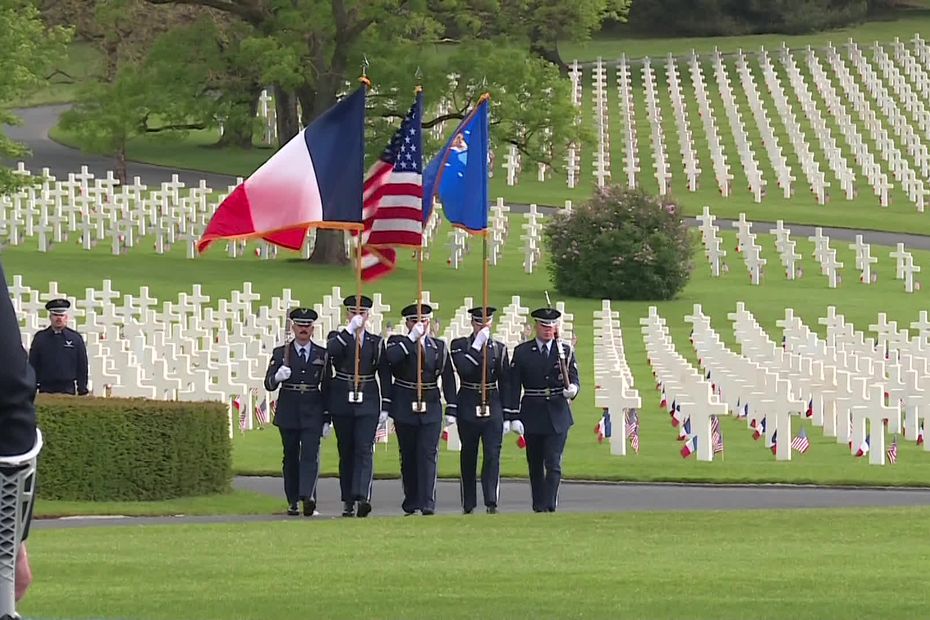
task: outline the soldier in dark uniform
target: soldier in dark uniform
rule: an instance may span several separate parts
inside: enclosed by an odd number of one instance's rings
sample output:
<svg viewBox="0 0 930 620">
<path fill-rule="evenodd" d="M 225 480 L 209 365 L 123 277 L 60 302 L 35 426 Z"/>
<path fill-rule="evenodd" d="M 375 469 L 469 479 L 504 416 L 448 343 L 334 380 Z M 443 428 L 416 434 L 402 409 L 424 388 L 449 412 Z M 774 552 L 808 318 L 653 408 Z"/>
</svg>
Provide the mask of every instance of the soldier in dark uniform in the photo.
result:
<svg viewBox="0 0 930 620">
<path fill-rule="evenodd" d="M 506 402 L 513 408 L 505 412 L 512 419 L 511 430 L 525 437 L 527 458 L 532 495 L 533 511 L 538 512 L 555 512 L 558 501 L 558 491 L 561 479 L 561 459 L 569 429 L 573 424 L 570 402 L 577 396 L 580 384 L 576 359 L 571 346 L 559 340 L 560 346 L 556 346 L 556 327 L 561 313 L 551 308 L 541 308 L 530 314 L 536 321 L 536 337 L 517 346 L 513 355 L 510 378 L 511 396 Z M 562 371 L 563 365 L 568 369 L 569 385 L 565 385 Z"/>
<path fill-rule="evenodd" d="M 460 454 L 460 479 L 463 513 L 470 514 L 477 505 L 476 486 L 476 472 L 479 440 L 483 448 L 481 479 L 484 501 L 487 512 L 493 514 L 497 512 L 501 447 L 503 434 L 510 426 L 510 422 L 503 419 L 502 394 L 509 394 L 507 381 L 509 376 L 510 363 L 506 344 L 490 338 L 491 318 L 496 310 L 492 307 L 469 309 L 473 331 L 471 336 L 455 339 L 450 344 L 452 358 L 460 380 L 456 411 L 456 419 L 462 446 Z M 481 380 L 482 369 L 486 370 L 486 392 L 483 400 Z M 485 366 L 484 360 L 485 350 L 489 355 Z"/>
<path fill-rule="evenodd" d="M 36 334 L 32 341 L 29 354 L 29 362 L 35 371 L 39 392 L 78 395 L 88 395 L 88 360 L 85 344 L 80 334 L 76 331 L 67 327 L 68 317 L 67 312 L 71 305 L 67 299 L 54 299 L 45 305 L 50 314 L 50 326 Z"/>
<path fill-rule="evenodd" d="M 438 444 L 442 430 L 443 414 L 439 385 L 440 377 L 448 414 L 455 411 L 456 405 L 456 381 L 450 354 L 443 340 L 427 336 L 432 309 L 429 305 L 412 304 L 401 310 L 409 332 L 407 336 L 395 335 L 387 339 L 384 357 L 391 369 L 393 380 L 390 393 L 382 395 L 390 399 L 390 415 L 394 422 L 399 445 L 404 498 L 402 508 L 408 516 L 419 510 L 423 515 L 435 514 Z M 418 401 L 417 381 L 418 373 L 418 351 L 422 354 L 421 401 Z M 423 402 L 425 406 L 420 412 L 418 402 Z"/>
<path fill-rule="evenodd" d="M 366 517 L 371 511 L 374 441 L 378 425 L 387 422 L 390 399 L 382 399 L 375 374 L 379 374 L 382 385 L 391 383 L 391 375 L 386 363 L 381 364 L 382 338 L 367 331 L 366 324 L 373 301 L 363 295 L 357 301 L 354 294 L 343 301 L 348 320 L 347 328 L 329 334 L 327 349 L 333 377 L 329 392 L 329 409 L 338 443 L 340 487 L 344 506 L 343 517 L 352 517 L 357 513 L 357 517 Z M 361 343 L 358 371 L 358 386 L 354 383 L 357 342 Z"/>
<path fill-rule="evenodd" d="M 275 348 L 266 373 L 265 388 L 270 391 L 280 388 L 274 421 L 281 435 L 283 447 L 283 472 L 285 493 L 288 504 L 288 515 L 295 516 L 299 514 L 297 504 L 300 499 L 305 517 L 316 514 L 316 491 L 319 469 L 319 450 L 321 437 L 329 436 L 330 424 L 326 410 L 329 382 L 325 372 L 327 361 L 326 349 L 312 342 L 313 322 L 319 317 L 313 309 L 297 308 L 290 312 L 294 341 Z"/>
</svg>

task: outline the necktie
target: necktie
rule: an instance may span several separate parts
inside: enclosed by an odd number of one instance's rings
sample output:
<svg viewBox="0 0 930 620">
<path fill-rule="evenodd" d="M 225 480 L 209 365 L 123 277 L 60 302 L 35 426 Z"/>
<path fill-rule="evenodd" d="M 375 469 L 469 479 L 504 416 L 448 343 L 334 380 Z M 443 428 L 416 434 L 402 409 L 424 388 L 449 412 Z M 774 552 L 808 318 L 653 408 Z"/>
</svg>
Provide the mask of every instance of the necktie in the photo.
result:
<svg viewBox="0 0 930 620">
<path fill-rule="evenodd" d="M 548 344 L 549 343 L 545 343 L 541 346 L 540 350 L 541 354 L 544 358 L 548 358 L 549 353 Z"/>
<path fill-rule="evenodd" d="M 302 347 L 301 346 L 299 353 L 300 359 L 302 363 L 306 363 L 306 349 Z"/>
</svg>

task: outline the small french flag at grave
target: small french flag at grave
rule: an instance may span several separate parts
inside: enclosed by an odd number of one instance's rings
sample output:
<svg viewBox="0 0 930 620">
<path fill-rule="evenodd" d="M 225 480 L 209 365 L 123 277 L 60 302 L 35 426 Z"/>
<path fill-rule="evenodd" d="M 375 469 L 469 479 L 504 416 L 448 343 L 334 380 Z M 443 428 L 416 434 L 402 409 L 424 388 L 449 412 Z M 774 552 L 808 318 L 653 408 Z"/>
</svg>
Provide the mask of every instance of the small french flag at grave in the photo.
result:
<svg viewBox="0 0 930 620">
<path fill-rule="evenodd" d="M 870 437 L 871 436 L 867 435 L 863 442 L 860 445 L 855 455 L 857 457 L 861 457 L 868 454 L 870 446 Z"/>
<path fill-rule="evenodd" d="M 771 445 L 769 446 L 772 453 L 772 454 L 776 454 L 777 448 L 777 430 L 773 434 L 771 440 Z"/>
<path fill-rule="evenodd" d="M 813 401 L 814 400 L 810 399 L 805 413 L 806 417 L 810 418 L 813 417 Z"/>
<path fill-rule="evenodd" d="M 697 436 L 690 436 L 685 442 L 680 450 L 680 453 L 683 458 L 687 458 L 696 451 L 697 445 Z"/>
</svg>

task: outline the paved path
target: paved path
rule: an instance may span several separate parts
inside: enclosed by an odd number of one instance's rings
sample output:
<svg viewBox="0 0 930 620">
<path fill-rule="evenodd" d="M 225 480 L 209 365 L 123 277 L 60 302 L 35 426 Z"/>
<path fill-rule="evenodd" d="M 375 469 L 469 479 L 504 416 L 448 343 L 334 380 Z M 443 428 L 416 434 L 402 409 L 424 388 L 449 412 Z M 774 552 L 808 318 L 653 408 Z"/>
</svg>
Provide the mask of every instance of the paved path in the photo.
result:
<svg viewBox="0 0 930 620">
<path fill-rule="evenodd" d="M 767 485 L 743 486 L 684 484 L 607 484 L 568 482 L 561 486 L 559 511 L 572 513 L 711 510 L 820 508 L 903 506 L 930 506 L 930 489 L 866 489 Z M 35 529 L 130 525 L 240 523 L 294 520 L 284 515 L 283 499 L 281 514 L 272 515 L 235 516 L 115 517 L 72 518 L 34 521 Z M 372 518 L 403 515 L 400 507 L 401 491 L 399 480 L 377 480 L 375 484 Z M 529 484 L 525 481 L 502 481 L 500 489 L 500 513 L 527 513 L 531 511 Z M 318 488 L 320 518 L 340 518 L 341 508 L 337 478 L 323 478 Z M 281 479 L 269 477 L 239 477 L 234 482 L 235 488 L 265 493 L 275 497 L 282 497 Z M 437 497 L 437 513 L 442 514 L 460 514 L 458 482 L 439 481 Z"/>
<path fill-rule="evenodd" d="M 14 111 L 24 121 L 19 127 L 6 127 L 7 133 L 16 140 L 25 143 L 33 154 L 24 160 L 28 169 L 38 171 L 46 166 L 57 179 L 67 178 L 68 173 L 78 171 L 83 164 L 96 176 L 105 176 L 113 167 L 112 159 L 83 153 L 50 140 L 47 134 L 68 105 L 56 105 L 22 109 Z M 152 187 L 169 180 L 176 173 L 185 184 L 196 187 L 203 178 L 212 188 L 224 188 L 234 184 L 236 178 L 226 175 L 171 169 L 147 164 L 129 163 L 129 177 L 138 176 L 147 186 Z M 893 246 L 898 242 L 904 242 L 909 248 L 930 249 L 930 236 L 855 230 L 840 228 L 822 227 L 824 233 L 834 239 L 853 241 L 856 234 L 863 234 L 864 242 L 878 245 Z M 813 226 L 790 224 L 794 237 L 806 237 L 813 234 Z M 754 230 L 766 234 L 774 225 L 769 223 L 754 222 Z M 731 230 L 730 220 L 718 219 L 722 230 Z M 528 211 L 527 205 L 512 205 L 513 212 L 519 213 Z M 544 213 L 553 213 L 558 208 L 544 206 L 539 209 Z M 693 226 L 698 225 L 693 218 L 688 218 L 688 223 Z"/>
</svg>

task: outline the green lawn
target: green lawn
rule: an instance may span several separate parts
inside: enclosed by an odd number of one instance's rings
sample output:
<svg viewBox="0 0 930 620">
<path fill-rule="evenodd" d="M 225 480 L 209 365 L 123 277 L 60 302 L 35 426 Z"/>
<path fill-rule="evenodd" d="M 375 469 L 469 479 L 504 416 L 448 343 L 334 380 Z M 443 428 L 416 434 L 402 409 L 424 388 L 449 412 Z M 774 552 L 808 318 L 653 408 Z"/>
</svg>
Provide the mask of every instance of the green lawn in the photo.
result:
<svg viewBox="0 0 930 620">
<path fill-rule="evenodd" d="M 20 100 L 13 103 L 13 107 L 24 107 L 66 103 L 74 101 L 80 87 L 92 79 L 99 67 L 101 62 L 100 53 L 92 44 L 84 42 L 75 42 L 68 46 L 68 53 L 57 62 L 51 72 L 37 89 Z"/>
<path fill-rule="evenodd" d="M 516 515 L 281 522 L 262 524 L 120 527 L 68 531 L 43 530 L 34 532 L 29 543 L 36 583 L 20 608 L 27 617 L 153 620 L 242 620 L 292 617 L 325 618 L 729 618 L 913 618 L 926 616 L 923 581 L 928 545 L 910 535 L 930 528 L 928 508 L 897 509 L 793 510 L 583 515 Z"/>
<path fill-rule="evenodd" d="M 576 426 L 567 445 L 564 468 L 567 477 L 621 480 L 682 480 L 724 482 L 771 482 L 915 485 L 930 485 L 930 456 L 910 443 L 901 443 L 899 461 L 895 466 L 874 467 L 849 455 L 847 448 L 821 436 L 819 430 L 809 428 L 814 447 L 789 463 L 779 463 L 737 420 L 723 420 L 726 449 L 724 458 L 709 464 L 679 457 L 677 434 L 659 408 L 637 323 L 651 304 L 644 302 L 618 302 L 613 306 L 620 311 L 627 358 L 644 401 L 641 454 L 622 458 L 610 457 L 607 445 L 597 445 L 593 429 L 600 413 L 593 405 L 592 374 L 592 312 L 601 306 L 599 300 L 566 299 L 575 318 L 583 388 L 575 407 Z M 817 321 L 832 304 L 860 329 L 865 331 L 881 311 L 903 326 L 927 307 L 927 288 L 911 296 L 903 292 L 903 284 L 893 279 L 893 263 L 886 250 L 876 246 L 878 284 L 861 285 L 852 269 L 853 255 L 846 245 L 834 242 L 840 260 L 847 264 L 842 285 L 831 291 L 810 256 L 812 245 L 805 239 L 798 239 L 798 252 L 803 254 L 804 279 L 789 283 L 778 263 L 771 236 L 758 239 L 769 262 L 763 286 L 751 287 L 740 258 L 732 250 L 735 236 L 727 231 L 725 247 L 730 248 L 730 272 L 720 279 L 711 279 L 706 261 L 696 252 L 694 279 L 676 300 L 656 304 L 669 323 L 678 349 L 688 354 L 688 327 L 682 318 L 699 302 L 727 343 L 733 343 L 727 313 L 734 311 L 736 301 L 744 301 L 775 342 L 780 336 L 775 323 L 790 305 L 813 330 L 824 333 Z M 26 247 L 5 249 L 2 257 L 8 278 L 21 273 L 28 285 L 44 290 L 49 280 L 57 280 L 64 291 L 81 296 L 86 287 L 99 287 L 106 276 L 125 294 L 136 294 L 140 285 L 148 286 L 152 295 L 167 301 L 198 282 L 215 303 L 249 280 L 266 302 L 287 286 L 305 303 L 316 303 L 335 283 L 350 291 L 354 285 L 351 267 L 313 267 L 299 260 L 261 261 L 252 257 L 228 259 L 219 244 L 200 259 L 188 261 L 178 246 L 167 256 L 154 256 L 147 241 L 127 256 L 113 257 L 102 247 L 88 253 L 69 243 L 43 256 Z M 440 304 L 438 315 L 444 322 L 467 294 L 480 299 L 480 273 L 475 252 L 466 259 L 465 268 L 455 271 L 446 266 L 445 228 L 435 242 L 433 256 L 426 266 L 425 287 Z M 520 295 L 525 306 L 536 307 L 545 303 L 544 290 L 553 289 L 544 271 L 529 275 L 522 274 L 518 239 L 514 237 L 507 245 L 503 263 L 491 270 L 490 302 L 500 307 L 508 303 L 512 295 Z M 279 473 L 280 441 L 274 428 L 238 436 L 234 443 L 234 467 L 238 473 Z M 415 268 L 403 254 L 398 272 L 365 290 L 380 291 L 391 306 L 394 323 L 398 309 L 415 298 Z M 513 434 L 504 441 L 503 470 L 506 476 L 526 476 L 524 454 L 516 448 Z M 395 443 L 377 451 L 377 474 L 394 476 L 398 469 Z M 335 472 L 335 441 L 324 443 L 324 472 Z M 450 477 L 456 473 L 456 455 L 442 454 L 441 473 Z M 916 264 L 930 266 L 930 253 L 916 251 Z M 511 225 L 515 231 L 520 221 L 518 216 Z"/>
<path fill-rule="evenodd" d="M 123 502 L 97 502 L 46 500 L 38 498 L 35 507 L 36 518 L 50 518 L 77 515 L 114 515 L 137 516 L 186 515 L 254 514 L 268 514 L 279 512 L 281 501 L 263 494 L 248 491 L 234 490 L 229 493 L 209 496 L 180 498 L 166 501 Z"/>
<path fill-rule="evenodd" d="M 592 61 L 600 57 L 606 60 L 614 60 L 625 54 L 630 58 L 663 58 L 668 54 L 681 55 L 688 54 L 692 49 L 699 53 L 711 52 L 716 48 L 723 52 L 758 50 L 761 46 L 774 51 L 784 42 L 791 48 L 818 47 L 832 41 L 835 46 L 844 43 L 850 38 L 863 42 L 892 42 L 896 37 L 907 41 L 916 33 L 925 38 L 930 31 L 930 11 L 927 7 L 927 2 L 921 1 L 919 6 L 883 13 L 862 24 L 812 34 L 796 35 L 771 34 L 713 37 L 690 37 L 669 38 L 642 36 L 629 27 L 622 27 L 606 36 L 594 37 L 591 41 L 575 43 L 560 43 L 559 49 L 562 59 L 571 64 L 572 60 Z"/>
</svg>

